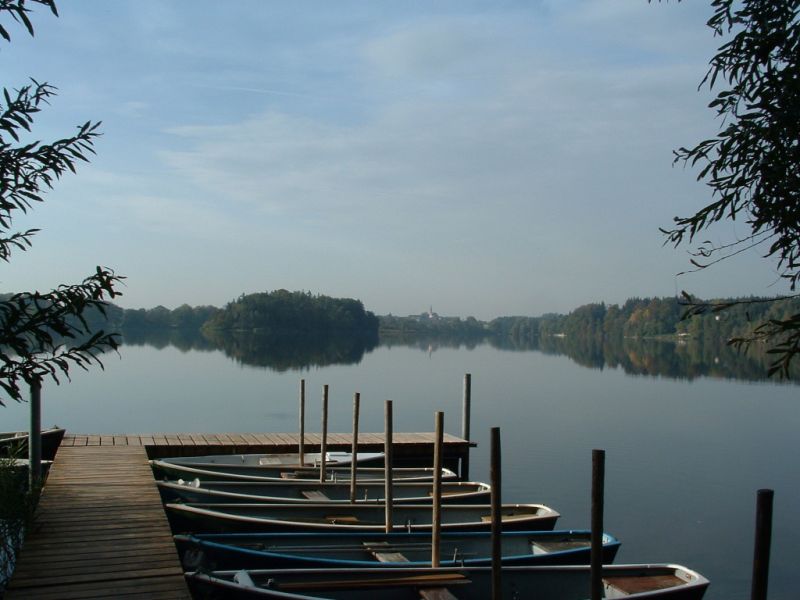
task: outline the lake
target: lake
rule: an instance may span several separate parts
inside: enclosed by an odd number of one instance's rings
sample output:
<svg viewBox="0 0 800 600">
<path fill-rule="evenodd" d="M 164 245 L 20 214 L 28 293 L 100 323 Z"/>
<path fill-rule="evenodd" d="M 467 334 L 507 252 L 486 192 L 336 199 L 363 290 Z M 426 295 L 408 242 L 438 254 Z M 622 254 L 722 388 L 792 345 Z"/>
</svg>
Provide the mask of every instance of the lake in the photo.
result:
<svg viewBox="0 0 800 600">
<path fill-rule="evenodd" d="M 330 384 L 330 431 L 350 431 L 353 392 L 361 392 L 361 431 L 383 431 L 383 400 L 393 399 L 395 431 L 433 431 L 434 411 L 445 411 L 445 431 L 460 436 L 463 374 L 472 373 L 472 438 L 479 446 L 472 452 L 470 478 L 487 481 L 489 428 L 501 427 L 504 502 L 543 502 L 561 512 L 560 528 L 588 528 L 590 515 L 591 449 L 606 449 L 606 529 L 623 543 L 617 562 L 677 562 L 698 570 L 712 581 L 707 599 L 749 599 L 756 493 L 759 488 L 775 489 L 774 524 L 769 597 L 774 600 L 797 598 L 796 571 L 800 531 L 800 443 L 800 388 L 793 384 L 704 376 L 633 375 L 622 366 L 590 368 L 554 352 L 504 350 L 488 345 L 438 347 L 434 344 L 379 346 L 345 360 L 318 360 L 298 369 L 291 361 L 260 362 L 269 366 L 249 366 L 255 361 L 219 349 L 164 343 L 122 346 L 119 354 L 105 357 L 105 371 L 73 372 L 73 382 L 56 386 L 47 382 L 43 391 L 43 426 L 58 424 L 73 433 L 202 432 L 297 432 L 297 398 L 300 378 L 307 380 L 306 431 L 319 431 L 322 385 Z M 27 404 L 1 407 L 2 430 L 27 429 Z"/>
</svg>

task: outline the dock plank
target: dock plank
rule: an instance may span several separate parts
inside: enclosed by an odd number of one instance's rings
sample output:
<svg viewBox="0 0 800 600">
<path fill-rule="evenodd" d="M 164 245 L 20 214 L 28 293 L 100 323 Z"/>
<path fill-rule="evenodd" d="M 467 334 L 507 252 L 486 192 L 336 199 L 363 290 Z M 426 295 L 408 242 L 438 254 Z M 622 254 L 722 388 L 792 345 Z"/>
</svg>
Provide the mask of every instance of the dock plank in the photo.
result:
<svg viewBox="0 0 800 600">
<path fill-rule="evenodd" d="M 143 446 L 130 444 L 129 436 L 113 436 L 115 445 L 62 446 L 58 452 L 42 494 L 34 524 L 19 555 L 16 568 L 5 595 L 5 600 L 17 600 L 23 598 L 60 599 L 119 598 L 190 599 L 190 595 L 184 579 L 169 527 Z M 99 444 L 102 436 L 87 436 Z"/>
<path fill-rule="evenodd" d="M 219 448 L 219 453 L 239 452 L 246 448 L 250 452 L 296 452 L 300 436 L 295 433 L 149 433 L 133 435 L 67 434 L 62 442 L 61 447 L 96 445 L 104 446 L 112 444 L 116 447 L 145 447 L 152 458 L 168 456 L 174 447 L 176 454 L 187 455 L 209 453 L 210 448 Z M 405 453 L 418 454 L 428 453 L 434 442 L 434 434 L 430 432 L 396 432 L 393 437 L 397 457 Z M 380 450 L 384 444 L 384 434 L 379 432 L 360 432 L 359 445 L 362 450 L 371 451 Z M 446 454 L 460 454 L 476 444 L 450 434 L 444 434 L 443 438 Z M 349 433 L 330 433 L 328 439 L 328 445 L 336 449 L 349 450 L 353 436 Z M 306 432 L 304 441 L 309 451 L 317 450 L 322 441 L 320 433 Z"/>
</svg>

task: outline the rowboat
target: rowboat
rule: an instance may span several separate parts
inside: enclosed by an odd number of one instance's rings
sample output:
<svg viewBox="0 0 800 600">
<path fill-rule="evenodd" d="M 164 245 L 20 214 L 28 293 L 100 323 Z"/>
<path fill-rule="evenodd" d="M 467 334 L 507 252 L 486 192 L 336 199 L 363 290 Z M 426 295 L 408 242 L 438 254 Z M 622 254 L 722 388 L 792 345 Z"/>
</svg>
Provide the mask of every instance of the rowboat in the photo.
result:
<svg viewBox="0 0 800 600">
<path fill-rule="evenodd" d="M 350 503 L 350 484 L 345 482 L 294 481 L 288 480 L 274 482 L 202 481 L 196 479 L 189 481 L 180 479 L 176 481 L 157 481 L 163 501 L 201 502 L 302 503 L 319 502 Z M 442 483 L 442 501 L 446 503 L 487 503 L 492 487 L 485 483 L 448 481 Z M 398 482 L 391 485 L 394 503 L 426 503 L 431 501 L 433 492 L 433 482 Z M 356 503 L 385 503 L 385 482 L 370 482 L 356 484 Z"/>
<path fill-rule="evenodd" d="M 227 472 L 254 475 L 259 475 L 265 470 L 277 468 L 289 468 L 318 467 L 321 463 L 322 453 L 304 453 L 302 462 L 298 453 L 284 453 L 282 454 L 229 454 L 163 458 L 162 462 L 208 470 L 223 470 Z M 325 452 L 325 458 L 326 466 L 333 467 L 350 466 L 353 462 L 353 455 L 349 452 Z M 384 461 L 384 454 L 379 452 L 362 452 L 356 454 L 355 462 L 359 465 Z"/>
<path fill-rule="evenodd" d="M 219 469 L 213 470 L 172 463 L 161 460 L 151 460 L 150 464 L 157 476 L 188 479 L 198 479 L 202 481 L 229 480 L 270 482 L 291 479 L 303 479 L 320 480 L 320 469 L 313 467 L 296 468 L 286 467 L 263 468 L 258 475 L 251 475 Z M 433 481 L 434 470 L 429 468 L 392 468 L 393 481 Z M 376 467 L 358 467 L 356 471 L 358 482 L 382 482 L 385 477 L 385 469 Z M 326 480 L 343 482 L 351 480 L 351 467 L 333 467 L 326 469 Z M 456 473 L 448 469 L 442 469 L 442 479 L 456 479 Z"/>
<path fill-rule="evenodd" d="M 382 600 L 406 600 L 435 597 L 462 600 L 485 600 L 492 597 L 492 572 L 490 567 L 467 567 L 463 568 L 409 569 L 342 569 L 252 570 L 197 572 L 187 572 L 186 578 L 191 588 L 199 593 L 215 591 L 227 598 L 279 598 L 283 600 L 362 600 L 378 598 Z M 603 567 L 602 576 L 605 598 L 640 600 L 700 600 L 709 584 L 708 580 L 698 573 L 683 566 L 671 564 L 611 565 Z M 563 566 L 519 566 L 503 567 L 501 571 L 501 594 L 503 598 L 547 600 L 584 600 L 590 596 L 590 568 L 584 564 Z"/>
<path fill-rule="evenodd" d="M 22 458 L 22 454 L 28 453 L 28 444 L 29 432 L 16 431 L 18 432 L 0 432 L 0 457 L 11 457 Z M 54 427 L 41 431 L 41 459 L 53 460 L 65 433 L 65 429 Z"/>
<path fill-rule="evenodd" d="M 321 503 L 295 504 L 189 503 L 183 504 L 169 503 L 165 505 L 175 533 L 194 532 L 301 531 L 336 531 L 378 532 L 385 531 L 385 504 L 341 504 Z M 501 507 L 502 526 L 507 530 L 552 530 L 560 514 L 543 504 L 506 504 Z M 491 530 L 490 505 L 444 504 L 440 508 L 442 531 L 460 531 Z M 432 508 L 430 504 L 398 504 L 392 508 L 393 526 L 400 531 L 430 531 L 432 527 Z"/>
<path fill-rule="evenodd" d="M 185 568 L 192 570 L 202 567 L 207 569 L 256 568 L 320 568 L 429 567 L 431 559 L 431 534 L 422 532 L 410 533 L 272 533 L 175 535 L 174 539 Z M 588 564 L 590 559 L 591 532 L 587 530 L 566 530 L 562 531 L 523 531 L 503 532 L 501 536 L 501 560 L 504 565 L 527 565 Z M 448 532 L 442 534 L 440 542 L 440 566 L 491 566 L 491 532 Z M 603 534 L 603 563 L 612 563 L 620 546 L 619 541 L 609 534 Z"/>
</svg>

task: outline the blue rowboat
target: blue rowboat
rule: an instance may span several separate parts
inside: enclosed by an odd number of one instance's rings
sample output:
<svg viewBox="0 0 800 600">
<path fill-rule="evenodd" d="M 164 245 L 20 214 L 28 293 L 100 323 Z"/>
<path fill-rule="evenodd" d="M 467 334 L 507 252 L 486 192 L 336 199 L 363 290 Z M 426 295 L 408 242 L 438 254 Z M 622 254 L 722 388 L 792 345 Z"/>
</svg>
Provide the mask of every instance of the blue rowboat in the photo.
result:
<svg viewBox="0 0 800 600">
<path fill-rule="evenodd" d="M 174 536 L 185 569 L 284 568 L 324 568 L 421 567 L 429 566 L 431 561 L 431 533 L 299 533 L 203 534 Z M 562 531 L 525 531 L 503 532 L 501 536 L 501 560 L 504 565 L 530 565 L 589 564 L 591 551 L 591 532 L 587 530 L 566 530 Z M 449 532 L 442 534 L 440 542 L 440 566 L 491 566 L 491 532 Z M 603 563 L 612 563 L 620 546 L 619 540 L 608 534 L 603 535 Z"/>
</svg>

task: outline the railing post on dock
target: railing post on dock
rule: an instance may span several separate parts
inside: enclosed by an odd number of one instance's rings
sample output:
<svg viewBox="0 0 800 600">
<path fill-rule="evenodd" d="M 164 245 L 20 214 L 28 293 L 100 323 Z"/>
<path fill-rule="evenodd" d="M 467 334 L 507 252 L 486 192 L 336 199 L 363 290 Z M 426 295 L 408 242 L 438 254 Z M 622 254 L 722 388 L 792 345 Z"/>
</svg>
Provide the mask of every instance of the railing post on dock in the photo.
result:
<svg viewBox="0 0 800 600">
<path fill-rule="evenodd" d="M 305 450 L 304 452 L 305 418 L 305 379 L 300 379 L 299 402 L 299 459 L 298 461 L 301 466 L 305 462 L 304 458 Z"/>
<path fill-rule="evenodd" d="M 328 406 L 329 388 L 328 384 L 324 384 L 323 389 L 322 416 L 322 435 L 320 451 L 320 482 L 324 482 L 326 479 L 326 464 L 327 442 L 328 416 Z"/>
<path fill-rule="evenodd" d="M 432 544 L 431 567 L 440 567 L 441 525 L 441 513 L 442 491 L 441 480 L 443 461 L 443 412 L 437 411 L 435 415 L 434 461 L 433 462 L 434 475 L 433 484 L 433 495 L 432 500 L 433 504 L 432 525 Z"/>
<path fill-rule="evenodd" d="M 501 447 L 500 428 L 495 426 L 491 429 L 490 452 L 490 474 L 491 496 L 491 569 L 492 573 L 491 596 L 492 600 L 502 600 L 502 569 L 501 564 L 502 552 L 501 548 L 502 520 L 501 510 L 502 506 L 501 487 L 502 483 L 501 466 Z"/>
<path fill-rule="evenodd" d="M 358 440 L 359 424 L 360 400 L 360 393 L 356 392 L 354 395 L 353 406 L 353 429 L 352 436 L 351 461 L 350 503 L 356 503 L 357 461 Z"/>
<path fill-rule="evenodd" d="M 591 503 L 591 556 L 590 560 L 591 570 L 591 600 L 599 600 L 603 598 L 602 564 L 602 547 L 604 524 L 603 525 L 604 497 L 605 451 L 595 448 L 592 452 L 592 480 Z"/>
<path fill-rule="evenodd" d="M 462 439 L 469 441 L 470 437 L 471 405 L 471 374 L 468 373 L 464 375 L 463 387 L 462 410 Z M 461 458 L 459 474 L 461 481 L 469 481 L 469 455 L 470 451 L 469 445 Z"/>
<path fill-rule="evenodd" d="M 41 451 L 42 447 L 41 436 L 41 380 L 37 379 L 30 383 L 30 429 L 28 442 L 29 458 L 29 489 L 32 490 L 41 482 Z"/>
<path fill-rule="evenodd" d="M 393 439 L 392 438 L 393 423 L 392 408 L 392 400 L 385 400 L 385 446 L 384 450 L 385 458 L 385 471 L 384 475 L 385 483 L 385 491 L 384 495 L 385 501 L 385 529 L 387 533 L 392 532 L 393 520 L 393 500 L 392 477 Z"/>
<path fill-rule="evenodd" d="M 768 489 L 760 489 L 757 493 L 757 502 L 753 570 L 751 594 L 751 600 L 766 600 L 767 596 L 772 524 L 774 490 Z"/>
</svg>

